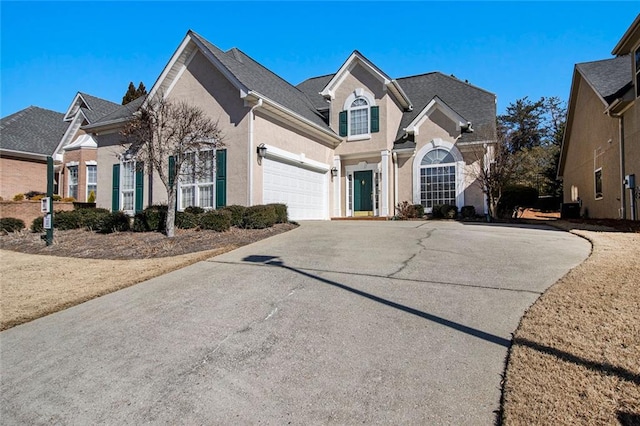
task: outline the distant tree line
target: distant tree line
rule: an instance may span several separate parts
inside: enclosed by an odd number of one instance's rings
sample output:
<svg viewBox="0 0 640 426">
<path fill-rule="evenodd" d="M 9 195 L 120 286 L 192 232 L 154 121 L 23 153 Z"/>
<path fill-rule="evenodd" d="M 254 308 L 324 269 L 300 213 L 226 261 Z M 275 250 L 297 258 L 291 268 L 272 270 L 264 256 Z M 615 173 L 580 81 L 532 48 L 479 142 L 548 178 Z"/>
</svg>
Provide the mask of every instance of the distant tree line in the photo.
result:
<svg viewBox="0 0 640 426">
<path fill-rule="evenodd" d="M 146 88 L 142 81 L 141 81 L 136 89 L 133 82 L 131 81 L 129 84 L 128 89 L 122 99 L 122 106 L 134 100 L 143 95 L 147 94 Z"/>
</svg>

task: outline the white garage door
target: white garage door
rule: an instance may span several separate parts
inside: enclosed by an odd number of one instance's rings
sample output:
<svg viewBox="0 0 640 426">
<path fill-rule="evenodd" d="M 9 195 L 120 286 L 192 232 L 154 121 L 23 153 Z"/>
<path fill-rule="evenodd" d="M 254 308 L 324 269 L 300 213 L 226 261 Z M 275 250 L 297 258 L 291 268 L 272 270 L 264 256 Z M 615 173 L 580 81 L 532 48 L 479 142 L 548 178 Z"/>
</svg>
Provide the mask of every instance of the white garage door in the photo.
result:
<svg viewBox="0 0 640 426">
<path fill-rule="evenodd" d="M 326 219 L 328 212 L 328 200 L 326 182 L 328 174 L 315 171 L 299 166 L 275 160 L 263 158 L 263 204 L 276 203 L 285 203 L 288 207 L 289 220 L 307 220 Z"/>
</svg>

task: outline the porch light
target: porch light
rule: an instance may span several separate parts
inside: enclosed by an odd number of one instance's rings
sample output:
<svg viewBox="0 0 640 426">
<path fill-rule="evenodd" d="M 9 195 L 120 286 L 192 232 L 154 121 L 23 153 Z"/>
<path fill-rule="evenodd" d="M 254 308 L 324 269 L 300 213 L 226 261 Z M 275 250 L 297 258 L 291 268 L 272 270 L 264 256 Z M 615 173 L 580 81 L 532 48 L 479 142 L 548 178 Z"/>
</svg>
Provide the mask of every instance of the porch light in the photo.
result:
<svg viewBox="0 0 640 426">
<path fill-rule="evenodd" d="M 267 148 L 264 143 L 261 143 L 257 148 L 257 153 L 258 157 L 263 158 L 266 156 Z"/>
<path fill-rule="evenodd" d="M 331 176 L 333 177 L 337 177 L 338 171 L 336 167 L 334 167 L 336 166 L 332 167 L 330 171 L 331 171 Z"/>
</svg>

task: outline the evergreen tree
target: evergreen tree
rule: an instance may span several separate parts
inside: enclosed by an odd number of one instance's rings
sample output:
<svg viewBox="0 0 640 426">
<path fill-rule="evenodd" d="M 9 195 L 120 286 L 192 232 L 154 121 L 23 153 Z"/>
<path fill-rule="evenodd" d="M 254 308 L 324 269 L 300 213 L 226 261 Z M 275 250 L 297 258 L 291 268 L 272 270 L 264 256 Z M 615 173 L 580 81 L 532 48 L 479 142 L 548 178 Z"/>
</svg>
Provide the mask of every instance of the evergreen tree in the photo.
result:
<svg viewBox="0 0 640 426">
<path fill-rule="evenodd" d="M 142 81 L 141 81 L 136 89 L 133 83 L 134 82 L 130 82 L 127 91 L 123 97 L 122 102 L 122 106 L 134 100 L 143 95 L 147 94 L 146 88 Z"/>
<path fill-rule="evenodd" d="M 136 98 L 147 94 L 147 91 L 145 86 L 142 81 L 139 84 L 137 89 L 136 90 Z"/>
</svg>

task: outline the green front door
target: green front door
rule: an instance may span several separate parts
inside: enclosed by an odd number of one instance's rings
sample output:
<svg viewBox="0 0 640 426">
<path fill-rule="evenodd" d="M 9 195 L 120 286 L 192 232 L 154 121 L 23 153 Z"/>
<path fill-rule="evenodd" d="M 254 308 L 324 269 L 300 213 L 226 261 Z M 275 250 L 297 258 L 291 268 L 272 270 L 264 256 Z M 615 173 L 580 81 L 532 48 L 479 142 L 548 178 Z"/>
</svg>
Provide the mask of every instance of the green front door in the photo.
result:
<svg viewBox="0 0 640 426">
<path fill-rule="evenodd" d="M 373 214 L 373 184 L 372 171 L 356 171 L 354 174 L 354 211 L 358 216 L 357 212 L 368 212 L 369 216 Z"/>
</svg>

